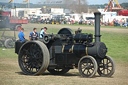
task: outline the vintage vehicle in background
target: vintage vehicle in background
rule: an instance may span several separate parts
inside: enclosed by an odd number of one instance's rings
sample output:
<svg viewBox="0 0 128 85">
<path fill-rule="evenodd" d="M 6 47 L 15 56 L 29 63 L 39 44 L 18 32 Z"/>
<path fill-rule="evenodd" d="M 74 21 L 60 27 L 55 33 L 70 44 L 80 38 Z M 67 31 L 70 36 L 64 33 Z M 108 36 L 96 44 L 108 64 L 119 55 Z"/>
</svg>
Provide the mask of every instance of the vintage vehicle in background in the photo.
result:
<svg viewBox="0 0 128 85">
<path fill-rule="evenodd" d="M 0 41 L 0 46 L 5 46 L 6 48 L 10 48 L 14 47 L 15 44 L 14 44 L 16 40 L 15 31 L 19 31 L 21 27 L 22 24 L 27 24 L 28 22 L 27 18 L 26 20 L 22 19 L 18 19 L 17 17 L 11 17 L 11 12 L 7 11 L 0 10 L 0 31 L 4 32 L 1 34 L 3 35 L 0 35 L 1 36 Z M 11 33 L 7 36 L 5 36 L 5 32 L 6 34 L 8 30 L 9 32 L 14 31 L 14 35 L 12 38 L 11 35 L 13 33 Z"/>
<path fill-rule="evenodd" d="M 17 31 L 13 30 L 15 31 L 9 30 L 0 30 L 3 31 L 2 35 L 0 37 L 1 37 L 0 40 L 0 47 L 4 46 L 6 48 L 14 48 L 16 39 L 16 35 L 15 32 Z"/>
<path fill-rule="evenodd" d="M 19 28 L 20 28 L 22 24 L 27 24 L 28 22 L 28 21 L 26 18 L 25 20 L 21 18 L 21 19 L 18 18 L 14 16 L 15 17 L 11 17 L 11 12 L 6 11 L 8 12 L 4 11 L 1 10 L 0 13 L 0 29 L 3 28 L 10 28 L 12 30 L 16 29 L 19 30 Z"/>
</svg>

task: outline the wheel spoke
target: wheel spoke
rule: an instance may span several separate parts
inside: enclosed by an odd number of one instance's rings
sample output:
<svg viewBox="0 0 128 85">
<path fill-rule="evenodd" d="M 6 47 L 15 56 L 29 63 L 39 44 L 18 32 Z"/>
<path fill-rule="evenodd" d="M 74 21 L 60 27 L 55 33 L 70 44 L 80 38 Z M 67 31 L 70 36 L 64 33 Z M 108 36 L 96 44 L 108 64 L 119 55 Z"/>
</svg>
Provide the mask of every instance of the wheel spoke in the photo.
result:
<svg viewBox="0 0 128 85">
<path fill-rule="evenodd" d="M 110 68 L 109 70 L 108 68 L 107 70 L 111 72 Z"/>
<path fill-rule="evenodd" d="M 83 68 L 85 69 L 82 71 L 84 73 L 87 68 Z"/>
<path fill-rule="evenodd" d="M 38 70 L 40 69 L 36 68 L 36 72 L 38 72 Z"/>
<path fill-rule="evenodd" d="M 107 65 L 111 63 L 110 60 L 107 59 L 108 63 L 107 61 Z"/>
<path fill-rule="evenodd" d="M 89 68 L 87 72 L 88 75 L 92 73 L 89 71 Z"/>
<path fill-rule="evenodd" d="M 108 67 L 112 67 L 114 66 L 109 66 L 108 64 Z"/>
<path fill-rule="evenodd" d="M 107 75 L 108 73 L 108 68 L 107 70 Z"/>
<path fill-rule="evenodd" d="M 104 71 L 104 67 L 101 71 L 101 72 Z"/>
<path fill-rule="evenodd" d="M 99 66 L 99 68 L 104 68 L 104 66 Z"/>
<path fill-rule="evenodd" d="M 103 74 L 105 74 L 105 68 L 103 71 Z"/>
<path fill-rule="evenodd" d="M 94 68 L 91 68 L 92 71 L 94 71 Z"/>
</svg>

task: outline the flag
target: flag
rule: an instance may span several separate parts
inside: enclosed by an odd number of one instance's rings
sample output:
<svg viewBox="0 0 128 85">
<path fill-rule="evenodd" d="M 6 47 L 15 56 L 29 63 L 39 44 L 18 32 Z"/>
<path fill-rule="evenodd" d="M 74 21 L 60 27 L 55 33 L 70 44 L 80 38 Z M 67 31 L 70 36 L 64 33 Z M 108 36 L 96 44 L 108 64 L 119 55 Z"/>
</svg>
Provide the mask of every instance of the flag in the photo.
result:
<svg viewBox="0 0 128 85">
<path fill-rule="evenodd" d="M 29 0 L 25 0 L 27 1 L 23 1 L 23 3 L 29 3 Z"/>
<path fill-rule="evenodd" d="M 10 1 L 8 1 L 8 3 L 12 3 L 14 1 L 12 0 Z"/>
</svg>

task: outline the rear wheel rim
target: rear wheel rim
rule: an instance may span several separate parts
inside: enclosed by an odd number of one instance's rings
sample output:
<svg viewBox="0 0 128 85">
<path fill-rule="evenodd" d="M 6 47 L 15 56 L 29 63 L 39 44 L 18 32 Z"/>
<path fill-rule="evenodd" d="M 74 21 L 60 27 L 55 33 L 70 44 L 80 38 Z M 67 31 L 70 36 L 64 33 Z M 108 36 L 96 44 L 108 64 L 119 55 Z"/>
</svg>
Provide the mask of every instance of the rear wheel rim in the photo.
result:
<svg viewBox="0 0 128 85">
<path fill-rule="evenodd" d="M 25 73 L 34 74 L 39 71 L 40 67 L 41 68 L 43 57 L 42 52 L 38 45 L 36 44 L 31 44 L 30 48 L 25 48 L 27 49 L 24 48 L 22 53 L 23 53 L 21 56 L 20 61 L 22 68 Z M 31 49 L 34 48 L 36 49 Z"/>
</svg>

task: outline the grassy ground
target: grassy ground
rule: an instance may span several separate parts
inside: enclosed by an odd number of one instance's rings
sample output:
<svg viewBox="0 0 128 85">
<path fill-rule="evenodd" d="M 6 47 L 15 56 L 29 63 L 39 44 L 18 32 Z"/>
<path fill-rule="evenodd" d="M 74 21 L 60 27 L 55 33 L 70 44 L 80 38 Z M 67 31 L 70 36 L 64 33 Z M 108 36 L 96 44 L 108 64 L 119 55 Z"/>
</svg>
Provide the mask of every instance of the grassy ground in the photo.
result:
<svg viewBox="0 0 128 85">
<path fill-rule="evenodd" d="M 103 28 L 110 28 L 123 29 L 128 29 L 128 27 L 115 26 L 100 26 Z M 94 27 L 94 25 L 86 25 L 74 24 L 69 25 L 71 24 L 62 24 L 60 25 L 69 26 L 78 26 L 82 27 L 80 26 L 89 27 Z M 38 23 L 34 23 L 32 24 L 36 24 Z M 39 22 L 38 24 L 40 24 Z M 55 25 L 54 23 L 53 25 Z M 58 24 L 57 23 L 57 25 L 58 25 Z"/>
<path fill-rule="evenodd" d="M 116 71 L 114 75 L 110 78 L 100 77 L 99 78 L 98 73 L 95 78 L 81 78 L 79 74 L 77 69 L 69 71 L 68 73 L 62 76 L 56 76 L 52 75 L 48 72 L 46 72 L 42 75 L 38 76 L 31 76 L 23 75 L 18 65 L 17 56 L 14 52 L 16 51 L 13 49 L 6 49 L 2 47 L 0 49 L 0 85 L 39 85 L 109 85 L 107 84 L 111 85 L 115 84 L 116 85 L 128 85 L 128 75 L 127 71 L 128 67 L 128 51 L 128 44 L 127 46 L 128 40 L 128 33 L 124 32 L 125 33 L 120 32 L 110 31 L 106 31 L 102 30 L 101 32 L 102 38 L 101 36 L 101 41 L 105 43 L 107 45 L 108 51 L 107 55 L 109 55 L 113 58 L 114 58 L 116 65 Z M 24 29 L 25 27 L 25 33 L 27 39 L 29 35 L 29 34 L 33 28 L 34 27 L 40 28 L 46 26 L 48 27 L 48 33 L 57 33 L 59 29 L 64 27 L 68 27 L 69 26 L 59 25 L 45 25 L 33 24 L 29 24 L 27 25 L 23 25 Z M 94 30 L 86 29 L 86 26 L 85 29 L 81 27 L 84 33 L 93 33 L 94 35 Z M 74 31 L 79 27 L 77 26 L 70 26 L 70 28 Z M 40 31 L 40 29 L 37 30 Z M 18 35 L 18 32 L 17 33 Z"/>
<path fill-rule="evenodd" d="M 116 26 L 100 26 L 103 28 L 110 28 L 123 29 L 128 29 L 128 27 L 124 27 Z M 90 27 L 94 27 L 94 25 L 82 25 L 77 24 L 73 25 L 68 25 L 71 26 L 83 26 Z"/>
</svg>

